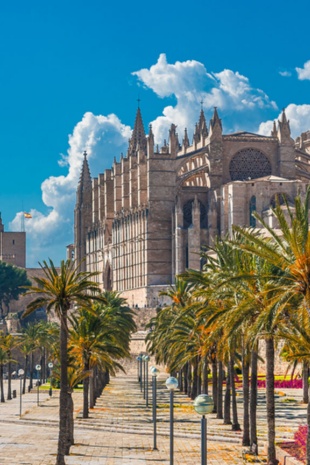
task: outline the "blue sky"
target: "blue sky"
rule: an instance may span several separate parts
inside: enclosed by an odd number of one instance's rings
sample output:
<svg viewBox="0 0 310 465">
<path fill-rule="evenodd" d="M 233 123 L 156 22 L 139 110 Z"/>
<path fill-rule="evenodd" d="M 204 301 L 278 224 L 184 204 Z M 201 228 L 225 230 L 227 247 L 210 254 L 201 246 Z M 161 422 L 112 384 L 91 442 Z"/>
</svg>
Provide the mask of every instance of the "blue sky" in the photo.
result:
<svg viewBox="0 0 310 465">
<path fill-rule="evenodd" d="M 17 0 L 0 5 L 0 119 L 1 166 L 0 209 L 6 230 L 20 230 L 22 210 L 33 212 L 33 219 L 25 221 L 27 233 L 27 266 L 37 266 L 38 261 L 51 257 L 56 263 L 65 256 L 65 245 L 73 241 L 72 225 L 75 191 L 83 149 L 87 148 L 93 177 L 109 167 L 112 159 L 126 149 L 139 97 L 145 126 L 152 122 L 158 142 L 162 141 L 172 120 L 177 124 L 180 138 L 185 126 L 191 131 L 198 117 L 202 97 L 207 118 L 211 117 L 213 105 L 218 106 L 226 132 L 239 129 L 268 132 L 272 120 L 278 117 L 282 107 L 287 108 L 294 136 L 310 128 L 310 50 L 308 27 L 310 6 L 307 1 L 213 2 L 208 1 L 184 2 L 124 2 L 55 0 L 51 2 Z"/>
</svg>

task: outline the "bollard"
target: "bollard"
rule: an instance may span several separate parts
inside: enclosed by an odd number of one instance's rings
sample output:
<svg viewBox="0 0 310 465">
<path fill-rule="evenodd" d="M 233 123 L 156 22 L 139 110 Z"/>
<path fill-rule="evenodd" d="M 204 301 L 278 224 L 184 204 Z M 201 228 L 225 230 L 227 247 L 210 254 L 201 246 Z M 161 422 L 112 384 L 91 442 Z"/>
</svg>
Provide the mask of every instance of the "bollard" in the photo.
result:
<svg viewBox="0 0 310 465">
<path fill-rule="evenodd" d="M 17 392 L 18 391 L 14 390 L 12 392 L 12 397 L 15 398 L 17 397 Z"/>
</svg>

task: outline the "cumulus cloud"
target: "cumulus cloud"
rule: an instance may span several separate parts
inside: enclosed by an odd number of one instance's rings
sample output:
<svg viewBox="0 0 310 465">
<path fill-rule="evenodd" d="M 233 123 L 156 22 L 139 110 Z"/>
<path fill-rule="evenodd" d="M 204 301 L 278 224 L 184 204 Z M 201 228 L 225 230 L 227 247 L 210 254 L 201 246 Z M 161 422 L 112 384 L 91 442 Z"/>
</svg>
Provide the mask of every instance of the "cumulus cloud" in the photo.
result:
<svg viewBox="0 0 310 465">
<path fill-rule="evenodd" d="M 157 142 L 162 143 L 167 136 L 171 123 L 178 125 L 179 135 L 182 139 L 183 131 L 187 127 L 190 135 L 199 116 L 201 100 L 208 119 L 212 116 L 214 106 L 218 107 L 222 119 L 225 132 L 243 129 L 254 132 L 261 121 L 267 120 L 261 126 L 261 133 L 269 128 L 271 121 L 267 121 L 271 112 L 277 111 L 277 105 L 260 89 L 253 87 L 248 78 L 237 71 L 226 69 L 215 72 L 208 71 L 203 63 L 195 60 L 168 62 L 165 54 L 161 54 L 155 64 L 150 67 L 133 72 L 137 78 L 138 84 L 152 90 L 161 99 L 173 98 L 174 104 L 164 102 L 162 114 L 152 122 L 154 134 Z M 65 256 L 65 246 L 73 240 L 73 214 L 76 190 L 83 158 L 83 151 L 87 150 L 91 172 L 94 177 L 111 166 L 114 156 L 118 157 L 120 153 L 126 151 L 132 128 L 123 124 L 115 114 L 104 116 L 87 112 L 77 124 L 69 138 L 69 147 L 66 154 L 62 154 L 59 163 L 66 172 L 61 176 L 51 176 L 42 182 L 42 199 L 47 209 L 43 212 L 31 209 L 32 219 L 25 220 L 28 242 L 27 266 L 37 266 L 37 261 L 48 257 L 58 259 Z M 302 122 L 304 127 L 310 128 L 308 105 L 288 110 L 288 116 L 291 120 L 292 130 Z M 10 225 L 11 230 L 19 230 L 23 212 L 19 212 Z M 56 247 L 59 251 L 57 256 Z"/>
<path fill-rule="evenodd" d="M 299 80 L 310 80 L 310 61 L 309 59 L 306 63 L 305 61 L 303 68 L 295 67 L 298 77 Z"/>
<path fill-rule="evenodd" d="M 123 124 L 114 113 L 107 116 L 96 115 L 88 111 L 77 124 L 69 138 L 69 148 L 66 155 L 62 155 L 59 162 L 67 171 L 67 175 L 57 176 L 51 176 L 42 182 L 41 186 L 42 194 L 42 199 L 47 208 L 47 213 L 43 213 L 34 209 L 29 210 L 33 218 L 25 220 L 25 229 L 27 233 L 27 267 L 37 267 L 37 262 L 48 258 L 55 258 L 55 262 L 61 258 L 65 258 L 65 248 L 73 239 L 73 215 L 75 200 L 75 194 L 82 164 L 84 150 L 87 151 L 91 172 L 95 177 L 111 165 L 116 154 L 126 150 L 131 131 L 130 127 Z M 10 225 L 10 230 L 19 230 L 24 212 L 18 212 Z"/>
<path fill-rule="evenodd" d="M 203 64 L 194 60 L 189 60 L 182 62 L 168 63 L 165 54 L 161 54 L 156 64 L 147 69 L 142 69 L 133 73 L 142 85 L 153 90 L 160 98 L 174 96 L 177 104 L 164 107 L 162 113 L 152 124 L 156 141 L 161 142 L 166 137 L 171 123 L 177 124 L 180 136 L 186 127 L 191 131 L 199 113 L 200 104 L 201 100 L 205 109 L 211 111 L 214 106 L 219 107 L 222 116 L 227 116 L 227 122 L 229 114 L 238 113 L 240 117 L 236 117 L 232 125 L 226 125 L 227 130 L 238 130 L 246 119 L 250 125 L 253 118 L 252 129 L 256 125 L 263 111 L 270 108 L 277 109 L 276 105 L 262 90 L 252 87 L 247 77 L 228 69 L 218 72 L 208 72 Z"/>
<path fill-rule="evenodd" d="M 292 75 L 293 74 L 289 71 L 279 71 L 279 74 L 283 77 L 291 77 Z"/>
<path fill-rule="evenodd" d="M 289 104 L 285 110 L 287 118 L 290 122 L 291 133 L 293 138 L 295 138 L 305 131 L 309 130 L 310 126 L 310 105 L 308 104 L 299 105 L 293 104 Z M 273 125 L 273 120 L 269 120 L 260 124 L 258 131 L 259 134 L 266 135 L 270 135 Z M 277 119 L 281 119 L 281 112 L 277 118 Z"/>
</svg>

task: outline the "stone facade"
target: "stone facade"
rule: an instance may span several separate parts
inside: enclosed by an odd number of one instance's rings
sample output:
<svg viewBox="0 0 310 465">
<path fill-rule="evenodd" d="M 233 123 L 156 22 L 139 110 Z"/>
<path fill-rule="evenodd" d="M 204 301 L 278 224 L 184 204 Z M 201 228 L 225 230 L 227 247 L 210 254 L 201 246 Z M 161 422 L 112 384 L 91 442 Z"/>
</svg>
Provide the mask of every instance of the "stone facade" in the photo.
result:
<svg viewBox="0 0 310 465">
<path fill-rule="evenodd" d="M 1 213 L 0 215 L 0 260 L 22 268 L 26 268 L 26 232 L 4 232 L 4 226 L 2 222 Z"/>
<path fill-rule="evenodd" d="M 251 213 L 257 210 L 276 228 L 270 209 L 277 197 L 280 201 L 285 197 L 291 202 L 298 193 L 305 193 L 310 177 L 310 131 L 301 135 L 295 142 L 291 137 L 289 123 L 284 112 L 269 137 L 245 132 L 223 135 L 221 121 L 216 109 L 208 127 L 202 110 L 195 128 L 192 145 L 186 131 L 180 145 L 175 125 L 171 125 L 168 141 L 159 149 L 154 147 L 154 139 L 151 126 L 147 137 L 145 134 L 140 109 L 138 108 L 134 128 L 127 155 L 114 163 L 112 167 L 96 178 L 91 179 L 86 152 L 77 191 L 77 198 L 75 210 L 75 237 L 74 246 L 69 248 L 70 257 L 73 254 L 84 270 L 99 272 L 98 279 L 103 289 L 115 289 L 128 299 L 129 304 L 135 307 L 152 307 L 164 304 L 164 298 L 159 296 L 159 291 L 174 283 L 174 276 L 187 268 L 200 269 L 201 265 L 199 252 L 203 246 L 211 245 L 215 237 L 229 233 L 234 223 L 245 226 L 259 227 Z"/>
</svg>

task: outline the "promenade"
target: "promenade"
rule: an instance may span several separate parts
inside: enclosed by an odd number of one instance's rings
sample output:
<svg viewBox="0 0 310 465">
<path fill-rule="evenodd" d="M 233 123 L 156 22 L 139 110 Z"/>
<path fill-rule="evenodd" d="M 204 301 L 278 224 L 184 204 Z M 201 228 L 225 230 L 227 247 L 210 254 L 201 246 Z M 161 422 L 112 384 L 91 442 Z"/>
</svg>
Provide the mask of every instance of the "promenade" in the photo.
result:
<svg viewBox="0 0 310 465">
<path fill-rule="evenodd" d="M 157 412 L 157 450 L 153 450 L 153 430 L 150 393 L 150 407 L 146 408 L 137 379 L 135 364 L 128 368 L 128 374 L 120 374 L 106 387 L 95 408 L 91 410 L 89 419 L 82 419 L 82 392 L 74 393 L 75 417 L 75 444 L 71 449 L 71 455 L 66 458 L 66 464 L 71 465 L 153 465 L 169 464 L 169 394 L 163 383 L 168 374 L 161 373 L 158 381 Z M 57 447 L 58 429 L 58 392 L 53 390 L 53 397 L 49 398 L 48 391 L 40 391 L 40 406 L 37 405 L 37 394 L 35 390 L 22 396 L 22 416 L 19 418 L 20 400 L 18 391 L 17 398 L 0 405 L 0 465 L 54 465 Z M 200 463 L 200 416 L 194 412 L 191 401 L 184 395 L 176 392 L 175 401 L 175 465 L 196 465 Z M 230 425 L 223 425 L 223 421 L 215 419 L 211 413 L 208 417 L 208 465 L 242 465 L 241 432 L 232 432 Z M 298 425 L 305 422 L 306 406 L 299 403 L 301 391 L 288 392 L 288 396 L 295 396 L 296 402 L 283 403 L 281 397 L 277 398 L 277 439 L 290 439 Z M 266 439 L 266 426 L 264 393 L 260 391 L 258 408 L 259 440 L 260 446 Z M 242 399 L 239 394 L 240 418 L 242 414 L 241 408 Z M 17 391 L 20 383 L 15 381 Z"/>
</svg>

